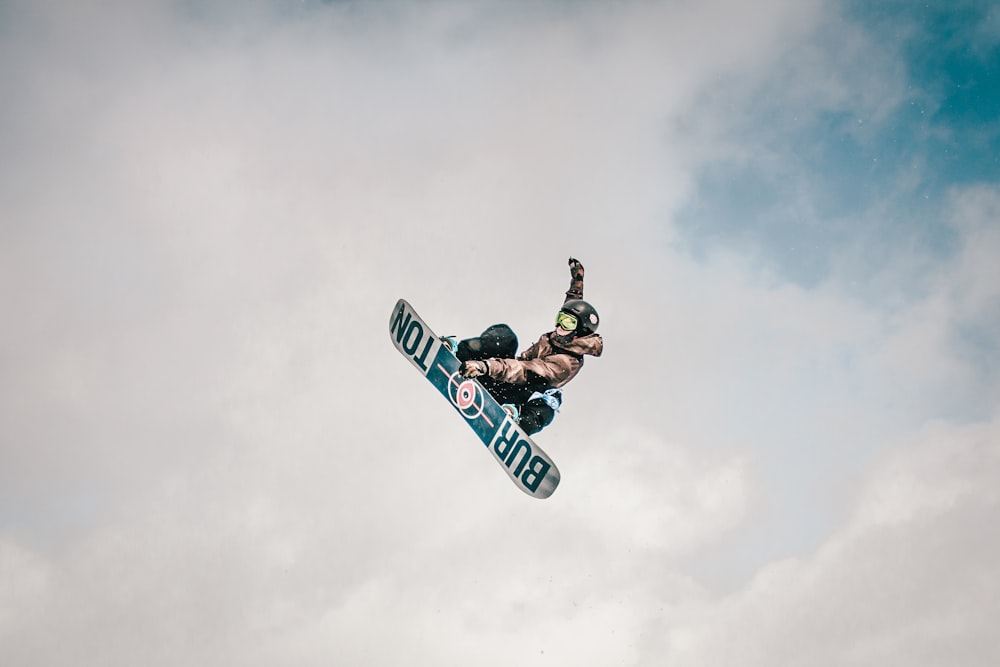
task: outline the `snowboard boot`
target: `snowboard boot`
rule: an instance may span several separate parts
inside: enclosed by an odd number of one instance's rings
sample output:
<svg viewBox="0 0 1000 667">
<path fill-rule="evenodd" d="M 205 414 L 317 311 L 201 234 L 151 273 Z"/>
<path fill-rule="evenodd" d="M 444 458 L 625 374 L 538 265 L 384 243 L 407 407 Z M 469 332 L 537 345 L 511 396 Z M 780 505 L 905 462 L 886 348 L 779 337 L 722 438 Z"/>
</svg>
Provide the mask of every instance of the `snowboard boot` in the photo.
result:
<svg viewBox="0 0 1000 667">
<path fill-rule="evenodd" d="M 438 338 L 448 350 L 455 354 L 458 349 L 458 341 L 457 337 L 453 336 L 442 336 Z"/>
</svg>

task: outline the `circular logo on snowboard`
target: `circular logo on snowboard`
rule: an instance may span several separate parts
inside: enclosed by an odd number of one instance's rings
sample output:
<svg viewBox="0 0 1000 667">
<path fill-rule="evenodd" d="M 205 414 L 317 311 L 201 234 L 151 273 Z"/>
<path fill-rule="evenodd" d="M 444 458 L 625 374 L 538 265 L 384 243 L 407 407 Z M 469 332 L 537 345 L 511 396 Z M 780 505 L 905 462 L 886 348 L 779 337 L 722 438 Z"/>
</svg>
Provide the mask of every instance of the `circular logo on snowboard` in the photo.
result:
<svg viewBox="0 0 1000 667">
<path fill-rule="evenodd" d="M 457 372 L 451 374 L 449 385 L 449 398 L 467 420 L 475 419 L 483 415 L 484 403 L 484 398 L 477 384 L 469 379 L 461 379 Z"/>
</svg>

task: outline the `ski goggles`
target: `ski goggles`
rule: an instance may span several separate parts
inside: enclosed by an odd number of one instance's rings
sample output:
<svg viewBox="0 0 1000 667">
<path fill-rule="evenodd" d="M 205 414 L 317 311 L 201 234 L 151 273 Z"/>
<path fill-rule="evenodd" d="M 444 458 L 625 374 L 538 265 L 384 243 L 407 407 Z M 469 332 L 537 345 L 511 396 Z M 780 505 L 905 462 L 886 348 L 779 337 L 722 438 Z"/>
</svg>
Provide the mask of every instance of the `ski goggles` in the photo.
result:
<svg viewBox="0 0 1000 667">
<path fill-rule="evenodd" d="M 575 331 L 578 325 L 578 321 L 577 317 L 564 311 L 559 311 L 556 317 L 556 325 L 567 331 Z"/>
</svg>

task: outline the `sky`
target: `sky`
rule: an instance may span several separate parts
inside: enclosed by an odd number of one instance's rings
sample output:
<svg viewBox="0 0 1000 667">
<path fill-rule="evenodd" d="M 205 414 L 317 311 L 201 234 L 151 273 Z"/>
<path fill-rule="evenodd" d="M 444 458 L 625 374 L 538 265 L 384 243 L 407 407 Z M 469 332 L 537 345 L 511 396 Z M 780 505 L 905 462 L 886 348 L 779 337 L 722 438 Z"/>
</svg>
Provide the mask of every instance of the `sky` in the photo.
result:
<svg viewBox="0 0 1000 667">
<path fill-rule="evenodd" d="M 1000 9 L 988 1 L 735 0 L 583 2 L 334 2 L 278 0 L 0 0 L 0 663 L 7 665 L 576 665 L 581 666 L 994 665 L 1000 662 L 1000 536 L 994 528 L 1000 501 Z M 567 388 L 561 414 L 537 438 L 563 474 L 555 495 L 541 502 L 519 492 L 445 401 L 394 351 L 387 330 L 394 302 L 405 297 L 439 334 L 470 336 L 499 321 L 513 326 L 524 347 L 550 328 L 569 281 L 568 256 L 587 266 L 585 296 L 601 312 L 605 349 Z"/>
</svg>

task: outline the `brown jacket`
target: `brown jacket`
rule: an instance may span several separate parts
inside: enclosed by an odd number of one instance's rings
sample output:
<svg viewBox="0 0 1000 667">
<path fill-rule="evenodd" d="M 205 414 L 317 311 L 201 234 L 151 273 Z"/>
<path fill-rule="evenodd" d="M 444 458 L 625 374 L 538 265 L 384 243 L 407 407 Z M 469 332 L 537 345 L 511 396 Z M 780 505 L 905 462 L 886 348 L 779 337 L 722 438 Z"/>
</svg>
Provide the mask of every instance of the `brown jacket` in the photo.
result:
<svg viewBox="0 0 1000 667">
<path fill-rule="evenodd" d="M 563 347 L 555 342 L 551 332 L 542 335 L 537 342 L 532 345 L 515 359 L 499 359 L 495 358 L 487 360 L 488 374 L 493 379 L 512 384 L 527 384 L 541 381 L 552 387 L 562 387 L 574 377 L 582 367 L 585 355 L 599 357 L 603 350 L 603 341 L 599 334 L 592 334 L 582 337 L 575 338 Z"/>
<path fill-rule="evenodd" d="M 539 383 L 557 388 L 565 385 L 577 374 L 582 367 L 585 355 L 600 357 L 603 350 L 603 341 L 599 334 L 594 333 L 581 337 L 575 337 L 564 345 L 555 341 L 554 331 L 542 335 L 536 342 L 515 359 L 502 359 L 494 358 L 486 361 L 489 377 L 502 382 L 518 385 Z M 577 271 L 571 270 L 571 281 L 570 288 L 566 293 L 566 301 L 583 298 L 583 269 L 580 265 Z"/>
</svg>

